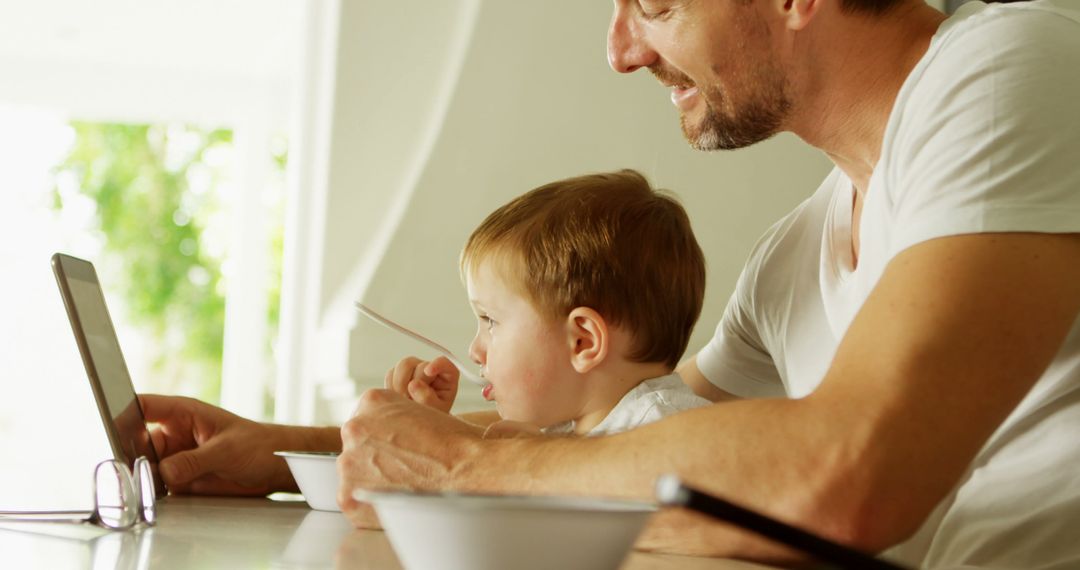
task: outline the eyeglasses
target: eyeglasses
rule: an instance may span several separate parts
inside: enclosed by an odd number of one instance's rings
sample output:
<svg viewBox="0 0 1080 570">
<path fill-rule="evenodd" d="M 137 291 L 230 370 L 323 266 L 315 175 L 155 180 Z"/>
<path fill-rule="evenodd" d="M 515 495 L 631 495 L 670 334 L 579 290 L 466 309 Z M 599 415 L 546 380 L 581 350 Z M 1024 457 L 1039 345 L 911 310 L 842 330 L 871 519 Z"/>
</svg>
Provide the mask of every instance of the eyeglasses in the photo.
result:
<svg viewBox="0 0 1080 570">
<path fill-rule="evenodd" d="M 146 457 L 140 457 L 134 461 L 134 473 L 126 464 L 116 460 L 104 460 L 95 467 L 93 479 L 94 507 L 90 513 L 74 511 L 0 511 L 0 521 L 37 522 L 63 522 L 92 523 L 111 530 L 125 530 L 133 528 L 142 523 L 152 526 L 156 523 L 156 507 L 154 479 L 150 464 Z"/>
</svg>

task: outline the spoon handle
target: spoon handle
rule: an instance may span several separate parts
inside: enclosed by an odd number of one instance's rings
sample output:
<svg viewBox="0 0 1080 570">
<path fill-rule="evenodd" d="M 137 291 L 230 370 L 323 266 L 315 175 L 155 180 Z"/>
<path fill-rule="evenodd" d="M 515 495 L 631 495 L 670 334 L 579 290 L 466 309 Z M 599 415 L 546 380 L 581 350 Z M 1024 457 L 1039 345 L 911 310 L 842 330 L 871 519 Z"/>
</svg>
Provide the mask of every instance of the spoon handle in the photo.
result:
<svg viewBox="0 0 1080 570">
<path fill-rule="evenodd" d="M 367 317 L 384 326 L 407 336 L 424 344 L 446 356 L 459 371 L 462 377 L 477 385 L 483 386 L 488 384 L 472 372 L 449 350 L 443 346 L 381 315 L 360 302 L 354 303 L 358 310 Z"/>
</svg>

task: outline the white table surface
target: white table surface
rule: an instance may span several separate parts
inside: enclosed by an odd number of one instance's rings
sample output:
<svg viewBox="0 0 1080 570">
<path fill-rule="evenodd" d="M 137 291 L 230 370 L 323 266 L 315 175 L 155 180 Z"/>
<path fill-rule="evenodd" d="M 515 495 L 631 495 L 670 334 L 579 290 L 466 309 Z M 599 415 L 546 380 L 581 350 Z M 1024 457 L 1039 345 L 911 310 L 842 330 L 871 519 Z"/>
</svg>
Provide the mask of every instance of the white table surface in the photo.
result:
<svg viewBox="0 0 1080 570">
<path fill-rule="evenodd" d="M 283 502 L 260 499 L 172 496 L 159 503 L 159 520 L 155 527 L 125 532 L 103 531 L 91 525 L 28 523 L 0 523 L 0 568 L 30 568 L 102 570 L 115 568 L 127 570 L 157 569 L 244 568 L 275 569 L 355 569 L 394 570 L 402 568 L 383 532 L 354 529 L 341 514 L 310 510 L 304 502 Z M 625 562 L 621 570 L 746 570 L 765 567 L 736 561 L 634 552 Z"/>
</svg>

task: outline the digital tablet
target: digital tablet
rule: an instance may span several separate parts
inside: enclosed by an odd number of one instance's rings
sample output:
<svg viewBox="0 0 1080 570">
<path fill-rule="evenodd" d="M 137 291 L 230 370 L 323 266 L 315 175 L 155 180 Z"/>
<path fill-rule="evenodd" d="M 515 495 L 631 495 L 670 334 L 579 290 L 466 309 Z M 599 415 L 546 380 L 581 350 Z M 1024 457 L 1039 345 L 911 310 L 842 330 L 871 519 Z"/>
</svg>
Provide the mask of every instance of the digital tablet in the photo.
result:
<svg viewBox="0 0 1080 570">
<path fill-rule="evenodd" d="M 166 488 L 158 472 L 158 459 L 115 331 L 95 269 L 90 262 L 63 254 L 58 253 L 52 256 L 52 266 L 107 436 L 115 458 L 133 468 L 137 457 L 145 456 L 150 462 L 154 478 L 156 497 L 166 495 Z"/>
</svg>

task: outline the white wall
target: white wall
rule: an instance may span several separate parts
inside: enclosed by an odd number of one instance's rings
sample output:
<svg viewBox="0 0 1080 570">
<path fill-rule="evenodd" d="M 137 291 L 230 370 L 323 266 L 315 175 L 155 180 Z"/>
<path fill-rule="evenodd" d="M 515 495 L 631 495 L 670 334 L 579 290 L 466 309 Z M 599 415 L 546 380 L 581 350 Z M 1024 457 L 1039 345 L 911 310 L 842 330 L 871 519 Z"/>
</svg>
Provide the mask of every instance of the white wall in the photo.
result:
<svg viewBox="0 0 1080 570">
<path fill-rule="evenodd" d="M 810 194 L 830 167 L 825 157 L 788 134 L 737 152 L 706 154 L 691 150 L 684 141 L 668 93 L 646 71 L 623 77 L 608 69 L 605 56 L 605 35 L 611 3 L 574 0 L 519 2 L 471 0 L 430 0 L 418 3 L 343 2 L 341 6 L 324 232 L 319 239 L 323 255 L 318 275 L 318 341 L 312 355 L 314 380 L 342 404 L 319 412 L 322 421 L 338 420 L 351 406 L 351 387 L 379 385 L 386 370 L 404 355 L 432 356 L 418 345 L 366 321 L 357 322 L 350 302 L 356 298 L 434 337 L 464 356 L 474 325 L 457 272 L 458 251 L 469 233 L 488 212 L 528 189 L 559 178 L 608 169 L 635 168 L 682 197 L 710 266 L 704 313 L 690 343 L 693 352 L 709 339 L 750 247 L 766 227 Z M 479 397 L 467 388 L 459 410 L 480 405 Z"/>
</svg>

